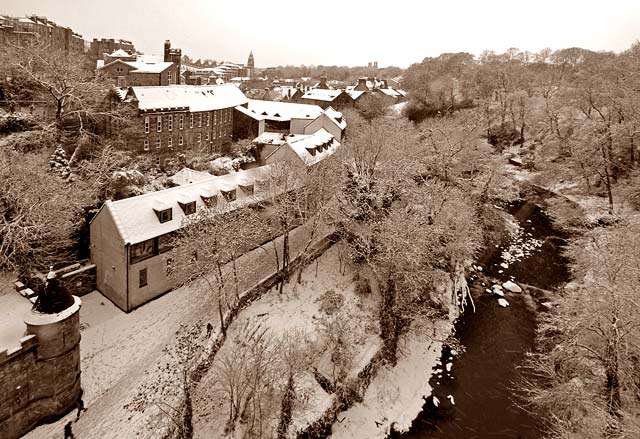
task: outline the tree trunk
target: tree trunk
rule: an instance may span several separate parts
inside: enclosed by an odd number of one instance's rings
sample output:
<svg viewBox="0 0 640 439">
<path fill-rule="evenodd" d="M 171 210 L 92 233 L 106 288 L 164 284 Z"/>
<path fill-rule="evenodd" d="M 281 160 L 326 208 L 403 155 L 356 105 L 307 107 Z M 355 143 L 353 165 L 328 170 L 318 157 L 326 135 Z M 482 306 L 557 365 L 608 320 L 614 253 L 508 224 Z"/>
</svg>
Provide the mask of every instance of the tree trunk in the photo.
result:
<svg viewBox="0 0 640 439">
<path fill-rule="evenodd" d="M 294 388 L 294 379 L 292 374 L 289 374 L 287 385 L 282 400 L 280 417 L 277 429 L 277 439 L 286 439 L 288 428 L 292 418 L 292 410 L 295 397 Z"/>
<path fill-rule="evenodd" d="M 191 391 L 189 385 L 187 381 L 189 377 L 185 377 L 184 388 L 185 395 L 183 411 L 182 422 L 182 438 L 187 439 L 193 439 L 193 423 L 192 425 L 193 409 L 191 395 Z M 185 374 L 187 373 L 185 370 Z"/>
<path fill-rule="evenodd" d="M 613 199 L 612 194 L 610 174 L 609 167 L 609 161 L 607 155 L 607 151 L 601 147 L 601 150 L 604 161 L 605 184 L 607 192 L 608 200 L 608 210 L 609 214 L 613 214 Z"/>
<path fill-rule="evenodd" d="M 397 361 L 397 347 L 399 336 L 399 325 L 396 307 L 395 288 L 395 283 L 390 277 L 382 291 L 382 299 L 380 311 L 380 316 L 381 336 L 383 340 L 383 356 L 390 364 L 395 365 Z"/>
</svg>

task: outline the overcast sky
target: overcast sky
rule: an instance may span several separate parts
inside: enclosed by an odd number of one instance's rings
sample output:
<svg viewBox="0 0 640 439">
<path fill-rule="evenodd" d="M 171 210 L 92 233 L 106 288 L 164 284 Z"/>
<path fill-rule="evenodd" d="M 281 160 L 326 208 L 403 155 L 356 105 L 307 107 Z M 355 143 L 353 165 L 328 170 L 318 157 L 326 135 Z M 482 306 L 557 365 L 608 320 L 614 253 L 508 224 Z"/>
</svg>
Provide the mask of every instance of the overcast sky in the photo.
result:
<svg viewBox="0 0 640 439">
<path fill-rule="evenodd" d="M 477 55 L 484 49 L 501 52 L 510 47 L 533 51 L 546 47 L 554 49 L 576 46 L 594 50 L 624 50 L 640 37 L 640 0 L 535 0 L 525 1 L 511 0 L 388 0 L 384 1 L 322 0 L 315 1 L 295 0 L 175 0 L 171 2 L 152 0 L 0 0 L 0 14 L 16 15 L 35 14 L 44 15 L 61 25 L 69 26 L 88 40 L 99 38 L 121 38 L 133 41 L 137 49 L 149 54 L 161 54 L 165 38 L 193 58 L 207 58 L 245 63 L 250 49 L 254 54 L 257 67 L 288 64 L 361 65 L 377 59 L 379 66 L 396 65 L 402 67 L 440 53 L 466 51 Z"/>
</svg>

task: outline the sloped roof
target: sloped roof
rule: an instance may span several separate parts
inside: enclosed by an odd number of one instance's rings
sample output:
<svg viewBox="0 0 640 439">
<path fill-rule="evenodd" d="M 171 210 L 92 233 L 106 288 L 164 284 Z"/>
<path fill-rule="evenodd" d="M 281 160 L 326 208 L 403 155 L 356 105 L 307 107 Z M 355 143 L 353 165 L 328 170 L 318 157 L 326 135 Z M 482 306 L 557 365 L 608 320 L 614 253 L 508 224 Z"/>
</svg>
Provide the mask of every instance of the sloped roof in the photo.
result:
<svg viewBox="0 0 640 439">
<path fill-rule="evenodd" d="M 112 217 L 124 244 L 134 244 L 178 230 L 182 227 L 186 216 L 178 203 L 186 201 L 194 201 L 196 205 L 196 210 L 206 208 L 201 196 L 207 196 L 217 195 L 219 200 L 224 199 L 219 192 L 238 188 L 239 185 L 248 185 L 268 179 L 272 166 L 263 166 L 256 168 L 220 176 L 212 176 L 206 180 L 116 201 L 106 201 L 100 211 L 106 209 Z M 258 200 L 261 194 L 257 193 L 252 197 L 239 198 L 231 202 L 219 201 L 220 211 L 229 211 L 237 209 Z M 153 208 L 159 209 L 172 208 L 172 219 L 161 224 Z"/>
<path fill-rule="evenodd" d="M 181 185 L 185 185 L 209 179 L 213 176 L 207 172 L 198 171 L 188 168 L 183 168 L 172 176 L 170 177 L 172 181 L 176 184 Z"/>
<path fill-rule="evenodd" d="M 307 166 L 311 166 L 321 161 L 335 152 L 341 144 L 328 132 L 323 128 L 311 135 L 291 135 L 286 138 L 288 146 L 294 151 Z M 327 148 L 322 148 L 323 144 Z"/>
<path fill-rule="evenodd" d="M 113 65 L 117 63 L 124 64 L 134 69 L 129 72 L 131 73 L 161 73 L 169 68 L 174 64 L 171 62 L 152 62 L 130 61 L 125 61 L 117 59 L 107 64 L 105 64 L 101 67 L 98 67 L 98 69 L 104 69 Z"/>
<path fill-rule="evenodd" d="M 284 121 L 288 121 L 294 118 L 299 119 L 314 119 L 323 113 L 323 109 L 316 105 L 269 101 L 261 100 L 249 99 L 248 104 L 248 109 L 255 114 L 260 115 L 272 120 Z"/>
<path fill-rule="evenodd" d="M 340 90 L 318 89 L 311 89 L 306 92 L 302 97 L 304 99 L 308 99 L 326 101 L 332 101 L 338 97 L 344 91 Z"/>
<path fill-rule="evenodd" d="M 257 114 L 242 106 L 236 106 L 235 109 L 248 116 L 258 121 L 266 119 L 264 118 L 266 117 Z"/>
<path fill-rule="evenodd" d="M 344 91 L 348 94 L 349 94 L 354 101 L 356 100 L 366 93 L 365 91 L 361 91 L 353 90 L 353 85 L 351 88 L 347 87 L 348 88 Z"/>
<path fill-rule="evenodd" d="M 131 55 L 122 49 L 117 49 L 119 50 L 116 50 L 112 53 L 108 55 L 111 57 L 130 57 Z"/>
<path fill-rule="evenodd" d="M 347 124 L 341 112 L 338 111 L 333 109 L 332 107 L 328 107 L 324 112 L 331 120 L 333 122 L 341 129 L 345 129 L 347 125 Z"/>
<path fill-rule="evenodd" d="M 162 109 L 179 108 L 194 112 L 215 110 L 235 107 L 247 103 L 247 98 L 236 86 L 229 84 L 221 85 L 198 86 L 190 85 L 150 86 L 130 87 L 128 96 L 134 96 L 138 103 L 138 107 L 140 111 Z"/>
</svg>

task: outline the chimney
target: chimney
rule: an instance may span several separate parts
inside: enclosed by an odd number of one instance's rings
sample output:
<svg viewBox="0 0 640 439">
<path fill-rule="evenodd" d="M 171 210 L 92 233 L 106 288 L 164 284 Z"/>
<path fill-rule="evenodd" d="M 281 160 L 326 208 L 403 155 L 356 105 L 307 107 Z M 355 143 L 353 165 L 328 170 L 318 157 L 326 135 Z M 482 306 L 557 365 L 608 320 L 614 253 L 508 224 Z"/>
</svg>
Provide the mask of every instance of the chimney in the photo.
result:
<svg viewBox="0 0 640 439">
<path fill-rule="evenodd" d="M 357 87 L 363 86 L 366 89 L 364 90 L 368 89 L 366 82 L 367 82 L 367 78 L 359 78 L 358 81 Z"/>
<path fill-rule="evenodd" d="M 382 88 L 386 89 L 390 88 L 388 86 L 388 83 L 386 79 L 382 79 Z"/>
<path fill-rule="evenodd" d="M 324 75 L 323 74 L 320 78 L 320 82 L 318 88 L 322 88 L 326 89 L 328 88 L 327 83 L 327 77 Z"/>
</svg>

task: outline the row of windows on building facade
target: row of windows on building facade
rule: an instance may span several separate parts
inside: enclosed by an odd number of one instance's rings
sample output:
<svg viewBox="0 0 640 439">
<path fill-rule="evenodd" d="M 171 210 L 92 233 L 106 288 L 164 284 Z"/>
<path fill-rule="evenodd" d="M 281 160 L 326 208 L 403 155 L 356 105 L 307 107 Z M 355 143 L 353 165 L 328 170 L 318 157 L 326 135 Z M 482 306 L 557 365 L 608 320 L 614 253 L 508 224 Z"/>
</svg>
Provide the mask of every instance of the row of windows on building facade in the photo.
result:
<svg viewBox="0 0 640 439">
<path fill-rule="evenodd" d="M 220 141 L 227 138 L 231 135 L 231 130 L 229 126 L 224 126 L 209 132 L 204 133 L 204 138 L 201 132 L 195 134 L 194 141 L 196 145 L 202 145 L 203 141 L 206 143 L 214 143 L 217 139 Z M 163 139 L 159 137 L 155 139 L 154 145 L 156 149 L 160 149 L 166 146 L 166 147 L 171 149 L 174 145 L 174 138 L 170 136 L 165 138 L 163 143 Z M 177 138 L 177 144 L 180 148 L 185 145 L 185 136 L 181 134 Z M 149 139 L 144 139 L 143 144 L 143 149 L 146 151 L 150 150 L 150 144 Z"/>
<path fill-rule="evenodd" d="M 177 114 L 174 121 L 174 114 L 164 115 L 159 115 L 155 116 L 156 122 L 156 131 L 161 133 L 166 125 L 166 131 L 173 131 L 175 122 L 177 122 L 177 130 L 183 130 L 186 121 L 190 128 L 206 126 L 210 126 L 212 121 L 214 126 L 220 124 L 231 122 L 232 114 L 232 109 L 228 108 L 211 112 L 188 113 L 188 121 L 184 114 Z M 151 116 L 145 116 L 144 121 L 144 132 L 149 134 L 151 126 Z M 166 122 L 162 123 L 165 118 Z"/>
<path fill-rule="evenodd" d="M 189 129 L 214 126 L 210 131 L 194 133 L 190 139 L 195 145 L 210 144 L 221 141 L 231 136 L 232 108 L 212 112 L 190 113 L 174 115 L 172 114 L 167 115 L 147 116 L 144 117 L 144 131 L 146 135 L 151 132 L 152 122 L 155 122 L 155 132 L 161 133 L 166 132 L 183 131 L 186 124 Z M 157 136 L 152 143 L 147 137 L 143 141 L 143 148 L 146 152 L 152 147 L 159 149 L 164 147 L 172 148 L 176 145 L 181 147 L 189 143 L 189 137 L 180 133 L 176 137 L 170 136 L 162 138 Z"/>
</svg>

